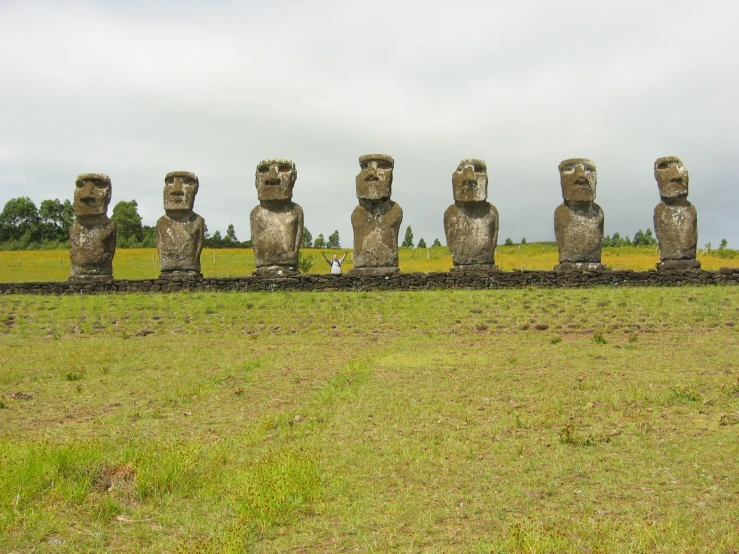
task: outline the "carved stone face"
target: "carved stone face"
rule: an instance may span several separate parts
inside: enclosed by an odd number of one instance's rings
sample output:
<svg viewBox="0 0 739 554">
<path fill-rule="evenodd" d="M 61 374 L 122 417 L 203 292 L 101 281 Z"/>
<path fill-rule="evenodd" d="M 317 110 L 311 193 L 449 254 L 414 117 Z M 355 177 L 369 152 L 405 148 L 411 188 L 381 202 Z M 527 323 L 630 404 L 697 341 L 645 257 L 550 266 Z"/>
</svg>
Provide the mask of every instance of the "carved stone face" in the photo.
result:
<svg viewBox="0 0 739 554">
<path fill-rule="evenodd" d="M 193 211 L 195 197 L 199 188 L 199 181 L 197 176 L 193 173 L 182 171 L 169 172 L 165 177 L 165 185 L 163 193 L 165 211 Z"/>
<path fill-rule="evenodd" d="M 689 177 L 688 171 L 679 158 L 673 156 L 657 158 L 654 164 L 654 174 L 658 184 L 660 195 L 663 198 L 674 198 L 685 197 L 688 195 Z"/>
<path fill-rule="evenodd" d="M 110 178 L 106 174 L 92 173 L 79 175 L 76 181 L 76 187 L 74 195 L 74 214 L 77 216 L 90 216 L 105 215 L 111 198 L 112 190 Z"/>
<path fill-rule="evenodd" d="M 453 173 L 452 178 L 454 200 L 458 202 L 482 202 L 487 200 L 488 179 L 485 161 L 477 159 L 464 159 L 459 164 L 457 170 Z"/>
<path fill-rule="evenodd" d="M 560 178 L 563 197 L 565 201 L 578 202 L 594 202 L 596 195 L 597 174 L 595 165 L 591 160 L 579 158 L 563 160 L 559 165 Z"/>
<path fill-rule="evenodd" d="M 356 198 L 373 201 L 386 200 L 390 198 L 392 189 L 394 161 L 391 156 L 379 154 L 368 154 L 360 157 L 359 160 L 361 170 L 356 179 Z"/>
<path fill-rule="evenodd" d="M 261 201 L 269 201 L 273 200 L 282 201 L 289 201 L 292 197 L 294 184 L 297 178 L 297 171 L 295 165 L 291 160 L 283 159 L 269 159 L 261 161 L 257 166 L 256 175 L 256 186 L 258 193 L 258 199 Z"/>
</svg>

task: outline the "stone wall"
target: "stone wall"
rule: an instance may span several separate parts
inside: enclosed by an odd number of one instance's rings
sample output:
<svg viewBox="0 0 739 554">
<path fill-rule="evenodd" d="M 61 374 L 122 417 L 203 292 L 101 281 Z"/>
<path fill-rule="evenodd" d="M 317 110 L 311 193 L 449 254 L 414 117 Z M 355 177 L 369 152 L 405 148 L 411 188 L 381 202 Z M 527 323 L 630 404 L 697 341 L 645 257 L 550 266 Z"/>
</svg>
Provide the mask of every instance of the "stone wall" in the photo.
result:
<svg viewBox="0 0 739 554">
<path fill-rule="evenodd" d="M 230 278 L 208 278 L 192 280 L 113 280 L 106 283 L 31 282 L 19 283 L 0 283 L 0 294 L 71 294 L 138 293 L 192 291 L 366 291 L 385 290 L 406 291 L 436 289 L 505 289 L 531 287 L 556 288 L 605 286 L 672 286 L 695 285 L 739 285 L 739 268 L 722 268 L 717 271 L 692 270 L 688 271 L 586 271 L 578 272 L 522 271 L 484 273 L 406 273 L 389 276 L 306 274 L 293 277 L 273 278 L 254 276 Z"/>
</svg>

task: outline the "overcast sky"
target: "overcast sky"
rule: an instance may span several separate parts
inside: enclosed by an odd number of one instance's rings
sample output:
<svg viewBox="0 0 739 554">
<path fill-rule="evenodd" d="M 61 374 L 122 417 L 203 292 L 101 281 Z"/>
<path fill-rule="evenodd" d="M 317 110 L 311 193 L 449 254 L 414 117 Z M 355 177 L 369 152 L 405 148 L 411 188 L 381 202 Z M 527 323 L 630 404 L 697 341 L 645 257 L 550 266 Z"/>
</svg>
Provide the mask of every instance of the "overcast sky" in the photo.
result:
<svg viewBox="0 0 739 554">
<path fill-rule="evenodd" d="M 488 162 L 489 200 L 500 212 L 500 239 L 553 240 L 553 211 L 561 201 L 557 163 L 571 157 L 592 158 L 598 169 L 597 201 L 604 210 L 606 233 L 630 234 L 652 226 L 652 212 L 659 198 L 652 170 L 656 157 L 679 155 L 690 172 L 690 197 L 699 215 L 699 245 L 726 237 L 733 248 L 739 247 L 739 177 L 734 163 L 739 152 L 739 4 L 730 1 L 506 2 L 423 1 L 177 2 L 122 1 L 92 2 L 0 2 L 0 205 L 15 197 L 72 199 L 75 177 L 84 171 L 109 173 L 113 184 L 113 204 L 136 198 L 145 224 L 153 225 L 162 213 L 163 178 L 169 170 L 189 170 L 200 176 L 200 190 L 195 207 L 213 232 L 234 223 L 239 240 L 249 238 L 249 213 L 257 203 L 253 172 L 261 158 L 282 157 L 294 160 L 299 171 L 293 200 L 304 208 L 306 225 L 315 236 L 339 230 L 343 246 L 352 246 L 350 215 L 357 203 L 354 182 L 362 153 L 388 153 L 395 158 L 393 198 L 404 210 L 403 230 L 410 224 L 416 238 L 444 240 L 443 213 L 452 201 L 451 176 L 461 158 L 478 157 Z"/>
</svg>

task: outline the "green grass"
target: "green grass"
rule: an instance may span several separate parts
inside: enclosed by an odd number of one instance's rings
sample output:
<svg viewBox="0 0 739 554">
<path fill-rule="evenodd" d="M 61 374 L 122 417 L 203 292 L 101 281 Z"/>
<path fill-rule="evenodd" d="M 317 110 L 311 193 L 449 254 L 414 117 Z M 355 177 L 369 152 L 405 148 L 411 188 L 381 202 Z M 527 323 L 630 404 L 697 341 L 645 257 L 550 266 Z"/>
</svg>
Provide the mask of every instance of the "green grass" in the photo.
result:
<svg viewBox="0 0 739 554">
<path fill-rule="evenodd" d="M 0 251 L 0 282 L 51 281 L 66 281 L 71 273 L 68 252 L 58 251 Z M 550 270 L 558 263 L 556 243 L 532 243 L 524 245 L 508 246 L 497 246 L 495 260 L 501 270 Z M 252 274 L 255 268 L 252 249 L 205 249 L 201 257 L 202 271 L 205 277 L 240 277 Z M 114 261 L 114 276 L 119 279 L 151 279 L 159 276 L 159 263 L 155 249 L 117 249 Z M 448 247 L 422 249 L 399 248 L 399 266 L 402 272 L 448 272 L 453 263 Z M 603 248 L 603 260 L 610 268 L 618 270 L 627 269 L 642 271 L 654 269 L 659 257 L 655 247 Z M 730 258 L 722 257 L 733 251 L 715 251 L 698 257 L 704 269 L 713 270 L 723 267 L 739 267 L 739 257 Z M 328 273 L 329 267 L 322 258 L 322 252 L 329 257 L 335 253 L 342 256 L 345 250 L 331 250 L 303 249 L 301 254 L 313 260 L 311 273 Z M 351 250 L 343 269 L 352 269 Z"/>
<path fill-rule="evenodd" d="M 686 288 L 606 288 L 575 290 L 459 291 L 408 293 L 289 293 L 54 296 L 2 296 L 0 302 L 0 433 L 0 551 L 5 552 L 592 552 L 732 552 L 739 549 L 739 468 L 739 376 L 738 337 L 739 291 L 735 287 Z"/>
</svg>

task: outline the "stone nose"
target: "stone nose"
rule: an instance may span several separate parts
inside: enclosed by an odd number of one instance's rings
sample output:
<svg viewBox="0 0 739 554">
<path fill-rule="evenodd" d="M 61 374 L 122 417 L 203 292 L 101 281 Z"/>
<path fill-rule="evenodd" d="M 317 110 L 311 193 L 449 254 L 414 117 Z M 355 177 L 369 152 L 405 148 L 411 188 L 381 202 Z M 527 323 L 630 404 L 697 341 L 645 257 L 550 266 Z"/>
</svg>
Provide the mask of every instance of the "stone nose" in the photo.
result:
<svg viewBox="0 0 739 554">
<path fill-rule="evenodd" d="M 176 196 L 180 196 L 184 194 L 183 189 L 183 184 L 182 179 L 176 178 L 173 183 L 172 187 L 172 191 L 171 193 Z"/>
<path fill-rule="evenodd" d="M 367 169 L 367 176 L 365 177 L 365 181 L 379 181 L 378 170 L 377 162 L 371 161 L 373 162 L 369 162 Z"/>
<path fill-rule="evenodd" d="M 676 165 L 672 165 L 667 169 L 667 173 L 670 181 L 678 183 L 682 182 L 683 176 L 679 169 Z"/>
<path fill-rule="evenodd" d="M 474 172 L 474 168 L 468 165 L 464 167 L 463 174 L 463 180 L 466 184 L 469 181 L 476 181 Z"/>
<path fill-rule="evenodd" d="M 273 165 L 270 168 L 265 181 L 268 184 L 279 184 L 280 182 L 277 167 Z"/>
</svg>

